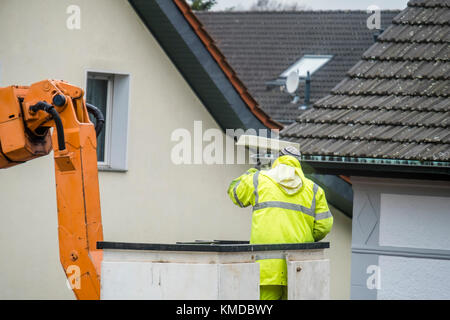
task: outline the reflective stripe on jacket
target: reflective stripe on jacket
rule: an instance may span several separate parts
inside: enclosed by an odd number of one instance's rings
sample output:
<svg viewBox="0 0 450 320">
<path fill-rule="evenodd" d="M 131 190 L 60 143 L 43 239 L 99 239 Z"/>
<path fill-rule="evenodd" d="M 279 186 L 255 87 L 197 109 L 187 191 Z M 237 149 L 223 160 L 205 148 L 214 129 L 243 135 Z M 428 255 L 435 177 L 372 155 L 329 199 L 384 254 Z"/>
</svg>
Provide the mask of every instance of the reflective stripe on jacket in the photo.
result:
<svg viewBox="0 0 450 320">
<path fill-rule="evenodd" d="M 233 202 L 241 207 L 253 206 L 252 226 L 250 243 L 255 244 L 288 243 L 299 243 L 319 241 L 329 233 L 333 224 L 333 218 L 327 204 L 324 191 L 316 184 L 304 176 L 300 163 L 296 158 L 289 156 L 282 156 L 273 163 L 272 168 L 276 168 L 280 164 L 287 165 L 295 168 L 295 172 L 301 179 L 301 183 L 295 193 L 287 192 L 285 188 L 271 176 L 269 171 L 259 171 L 253 168 L 238 178 L 232 181 L 228 189 L 228 193 Z M 287 285 L 287 272 L 286 261 L 281 259 L 258 260 L 260 264 L 261 285 Z"/>
</svg>

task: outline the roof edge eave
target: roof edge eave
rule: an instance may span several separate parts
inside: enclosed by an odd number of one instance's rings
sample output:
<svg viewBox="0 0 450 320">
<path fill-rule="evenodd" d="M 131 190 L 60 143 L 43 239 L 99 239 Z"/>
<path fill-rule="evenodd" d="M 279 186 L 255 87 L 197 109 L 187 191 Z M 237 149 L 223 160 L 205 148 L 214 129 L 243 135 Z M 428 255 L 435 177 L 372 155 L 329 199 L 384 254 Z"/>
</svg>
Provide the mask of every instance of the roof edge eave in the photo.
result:
<svg viewBox="0 0 450 320">
<path fill-rule="evenodd" d="M 406 176 L 415 177 L 421 179 L 428 179 L 449 180 L 450 176 L 450 162 L 446 161 L 427 161 L 411 160 L 393 159 L 352 157 L 330 156 L 323 156 L 303 155 L 302 160 L 310 165 L 318 172 L 343 174 L 351 176 L 372 176 L 374 175 L 388 177 Z"/>
</svg>

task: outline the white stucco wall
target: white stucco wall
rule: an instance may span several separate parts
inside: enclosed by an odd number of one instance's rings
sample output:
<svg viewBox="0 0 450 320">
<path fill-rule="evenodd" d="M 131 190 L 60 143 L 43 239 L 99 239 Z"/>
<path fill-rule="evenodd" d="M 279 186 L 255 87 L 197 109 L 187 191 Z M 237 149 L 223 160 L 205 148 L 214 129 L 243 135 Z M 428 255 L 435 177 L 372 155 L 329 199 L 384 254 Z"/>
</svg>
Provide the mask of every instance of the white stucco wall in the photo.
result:
<svg viewBox="0 0 450 320">
<path fill-rule="evenodd" d="M 379 242 L 380 246 L 408 247 L 412 248 L 449 250 L 450 246 L 450 237 L 448 233 L 448 227 L 450 224 L 450 197 L 444 197 L 426 196 L 382 193 L 380 203 L 380 225 Z"/>
<path fill-rule="evenodd" d="M 100 172 L 99 176 L 105 240 L 132 242 L 162 242 L 191 241 L 197 239 L 248 239 L 250 233 L 251 209 L 239 209 L 227 198 L 226 189 L 230 181 L 249 167 L 241 165 L 211 166 L 203 165 L 173 165 L 170 159 L 170 152 L 175 143 L 170 142 L 171 133 L 178 128 L 193 130 L 194 121 L 202 120 L 204 129 L 219 127 L 125 0 L 2 0 L 0 6 L 0 87 L 15 84 L 27 85 L 47 78 L 62 79 L 84 88 L 87 69 L 131 74 L 129 143 L 128 148 L 128 173 Z M 64 286 L 65 276 L 59 262 L 55 187 L 52 155 L 9 169 L 0 171 L 0 299 L 72 299 L 74 294 Z M 341 277 L 339 281 L 332 282 L 332 296 L 345 297 L 349 284 L 342 275 L 350 267 L 350 260 L 342 257 L 350 253 L 349 222 L 344 218 L 337 217 L 331 240 L 332 277 Z M 81 30 L 66 29 L 66 7 L 74 4 L 81 7 Z"/>
<path fill-rule="evenodd" d="M 377 299 L 384 300 L 446 300 L 450 299 L 450 292 L 448 288 L 448 281 L 450 278 L 450 260 L 446 260 L 419 258 L 388 256 L 379 255 L 380 281 L 380 288 L 377 293 Z"/>
<path fill-rule="evenodd" d="M 353 217 L 351 299 L 449 299 L 450 293 L 448 284 L 450 277 L 450 258 L 448 225 L 450 221 L 450 185 L 448 181 L 442 181 L 363 177 L 352 177 L 354 193 L 354 208 Z"/>
<path fill-rule="evenodd" d="M 330 249 L 325 251 L 326 256 L 330 259 L 330 295 L 331 299 L 350 299 L 350 286 L 351 272 L 350 268 L 351 264 L 351 246 L 352 224 L 352 220 L 339 210 L 330 205 L 329 204 L 333 217 L 333 228 L 323 241 L 330 241 Z"/>
</svg>

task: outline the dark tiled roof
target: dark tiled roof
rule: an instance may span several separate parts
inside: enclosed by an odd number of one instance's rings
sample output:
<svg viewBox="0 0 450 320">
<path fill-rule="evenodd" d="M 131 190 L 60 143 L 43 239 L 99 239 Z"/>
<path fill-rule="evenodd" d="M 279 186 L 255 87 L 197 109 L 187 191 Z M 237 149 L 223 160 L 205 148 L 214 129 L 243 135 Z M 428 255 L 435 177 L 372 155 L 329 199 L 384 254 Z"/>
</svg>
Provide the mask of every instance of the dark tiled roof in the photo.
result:
<svg viewBox="0 0 450 320">
<path fill-rule="evenodd" d="M 408 3 L 408 7 L 393 19 L 393 24 L 379 37 L 377 42 L 362 55 L 362 59 L 348 71 L 348 76 L 332 90 L 331 94 L 316 102 L 313 108 L 303 113 L 296 122 L 282 131 L 282 137 L 301 143 L 303 155 L 369 158 L 446 162 L 450 161 L 450 14 L 450 0 L 415 0 Z"/>
<path fill-rule="evenodd" d="M 214 41 L 208 33 L 203 27 L 202 23 L 198 19 L 185 0 L 173 0 L 184 16 L 186 20 L 190 25 L 224 73 L 234 88 L 238 93 L 247 106 L 256 118 L 264 124 L 268 129 L 281 129 L 283 125 L 274 120 L 261 109 L 256 101 L 249 93 L 246 87 L 238 77 L 219 48 L 215 45 Z"/>
<path fill-rule="evenodd" d="M 196 14 L 239 76 L 263 110 L 276 120 L 289 123 L 293 122 L 302 112 L 298 107 L 303 104 L 304 96 L 304 86 L 300 86 L 300 102 L 296 104 L 291 103 L 292 97 L 286 93 L 281 93 L 278 88 L 268 91 L 265 82 L 274 80 L 286 69 L 306 54 L 327 55 L 334 55 L 333 59 L 312 76 L 311 91 L 311 101 L 313 102 L 327 95 L 330 91 L 345 75 L 346 71 L 358 61 L 363 53 L 374 43 L 373 35 L 375 31 L 367 29 L 367 20 L 369 16 L 366 11 L 300 11 L 295 12 L 197 12 Z M 389 26 L 393 18 L 401 11 L 381 11 L 382 28 Z"/>
</svg>

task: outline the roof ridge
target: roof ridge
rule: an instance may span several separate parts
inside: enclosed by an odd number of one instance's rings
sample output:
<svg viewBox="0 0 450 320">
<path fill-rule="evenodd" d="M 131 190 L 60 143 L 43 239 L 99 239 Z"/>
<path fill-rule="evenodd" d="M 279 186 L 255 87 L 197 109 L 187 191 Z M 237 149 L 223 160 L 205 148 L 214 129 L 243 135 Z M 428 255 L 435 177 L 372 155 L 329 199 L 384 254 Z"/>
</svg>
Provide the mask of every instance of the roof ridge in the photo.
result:
<svg viewBox="0 0 450 320">
<path fill-rule="evenodd" d="M 318 120 L 314 119 L 314 120 L 303 119 L 303 114 L 295 121 L 298 123 L 324 124 L 332 124 L 359 125 L 357 124 L 364 125 L 374 125 L 378 126 L 382 125 L 391 126 L 407 127 L 428 128 L 439 128 L 448 129 L 450 125 L 446 124 L 433 124 L 435 123 L 428 124 L 410 123 L 402 122 L 401 120 L 397 121 L 387 122 L 372 122 L 369 120 L 362 121 L 360 120 L 354 120 L 346 121 L 338 119 L 336 120 Z M 391 111 L 399 111 L 406 112 L 401 110 L 388 110 Z M 377 111 L 375 110 L 369 110 L 372 111 Z M 334 109 L 337 110 L 339 109 Z M 433 111 L 428 111 L 431 112 Z"/>
<path fill-rule="evenodd" d="M 446 0 L 441 1 L 439 0 L 410 0 L 407 4 L 408 7 L 414 7 L 433 8 L 449 8 L 450 6 L 450 2 Z"/>
<path fill-rule="evenodd" d="M 318 109 L 337 110 L 344 109 L 353 110 L 351 109 L 358 110 L 369 110 L 374 111 L 378 110 L 395 111 L 412 111 L 425 112 L 442 113 L 446 113 L 450 112 L 450 109 L 431 109 L 427 108 L 407 107 L 393 107 L 367 106 L 358 106 L 354 105 L 350 106 L 329 106 L 317 104 L 314 104 L 313 108 Z M 409 97 L 414 97 L 413 95 Z M 405 97 L 407 96 L 402 96 Z M 438 98 L 440 97 L 435 97 Z"/>
<path fill-rule="evenodd" d="M 314 13 L 361 13 L 368 14 L 367 10 L 363 10 L 359 9 L 358 10 L 346 9 L 318 9 L 314 10 L 305 10 L 285 11 L 269 10 L 259 11 L 243 10 L 229 11 L 225 10 L 209 11 L 192 11 L 197 15 L 203 15 L 226 14 L 245 14 L 249 15 L 258 14 L 291 14 Z M 403 9 L 382 9 L 381 12 L 390 12 L 394 13 L 398 12 L 400 13 Z"/>
<path fill-rule="evenodd" d="M 420 77 L 404 76 L 400 76 L 372 75 L 358 75 L 350 74 L 352 75 L 347 75 L 352 79 L 362 79 L 371 80 L 376 79 L 397 80 L 430 80 L 445 81 L 450 80 L 450 75 L 446 76 L 448 77 L 442 76 L 427 76 L 427 75 Z"/>
<path fill-rule="evenodd" d="M 445 145 L 448 143 L 438 140 L 438 141 L 426 138 L 416 139 L 399 138 L 395 137 L 390 138 L 386 137 L 386 138 L 377 137 L 371 136 L 373 137 L 357 137 L 353 136 L 353 137 L 341 135 L 339 136 L 331 136 L 324 134 L 321 136 L 309 134 L 285 134 L 286 137 L 291 137 L 309 139 L 329 139 L 349 141 L 368 141 L 372 142 L 375 141 L 379 141 L 399 143 L 408 143 L 412 142 L 417 143 L 421 143 L 437 145 Z"/>
<path fill-rule="evenodd" d="M 405 21 L 393 21 L 392 23 L 393 25 L 404 26 L 446 26 L 450 26 L 450 21 L 441 22 L 429 21 L 420 21 L 415 22 Z"/>
</svg>

